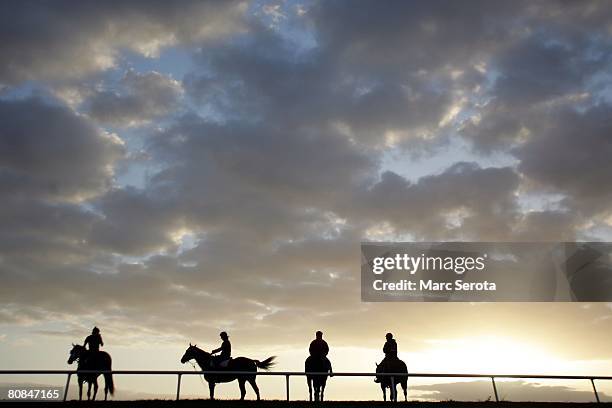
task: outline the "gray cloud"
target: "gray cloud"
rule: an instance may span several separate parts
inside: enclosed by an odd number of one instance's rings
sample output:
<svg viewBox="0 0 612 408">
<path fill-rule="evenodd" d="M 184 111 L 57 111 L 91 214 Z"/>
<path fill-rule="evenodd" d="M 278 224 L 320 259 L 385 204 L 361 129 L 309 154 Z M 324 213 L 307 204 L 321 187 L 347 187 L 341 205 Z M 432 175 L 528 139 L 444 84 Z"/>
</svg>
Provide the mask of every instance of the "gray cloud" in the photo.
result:
<svg viewBox="0 0 612 408">
<path fill-rule="evenodd" d="M 179 82 L 156 72 L 150 72 L 142 75 L 130 69 L 120 81 L 121 91 L 100 91 L 93 94 L 87 101 L 89 105 L 89 112 L 92 117 L 101 122 L 121 126 L 138 126 L 149 122 L 157 117 L 161 117 L 179 109 L 179 102 L 182 92 L 182 88 Z"/>
<path fill-rule="evenodd" d="M 359 65 L 343 66 L 336 61 L 335 50 L 319 47 L 303 50 L 291 39 L 284 38 L 271 29 L 255 24 L 248 31 L 255 34 L 243 43 L 204 50 L 195 57 L 203 72 L 196 71 L 185 78 L 185 88 L 196 100 L 224 117 L 271 122 L 284 127 L 319 127 L 319 132 L 326 132 L 324 126 L 342 131 L 346 136 L 366 145 L 383 145 L 389 137 L 387 131 L 395 131 L 398 139 L 423 137 L 430 134 L 443 118 L 456 98 L 452 92 L 441 92 L 441 83 L 449 84 L 447 71 L 434 79 L 414 72 L 400 77 L 388 76 L 383 72 L 363 73 Z"/>
<path fill-rule="evenodd" d="M 317 220 L 321 220 L 334 201 L 342 198 L 352 187 L 366 180 L 376 165 L 377 156 L 369 157 L 362 148 L 351 143 L 340 135 L 329 132 L 323 134 L 306 128 L 289 130 L 270 125 L 245 125 L 233 122 L 225 125 L 212 124 L 193 116 L 184 118 L 174 126 L 156 136 L 150 143 L 155 158 L 168 166 L 152 179 L 152 187 L 167 196 L 172 195 L 189 218 L 189 222 L 203 228 L 229 230 L 233 229 L 265 240 L 302 236 L 306 230 L 318 228 Z"/>
<path fill-rule="evenodd" d="M 344 209 L 354 218 L 368 219 L 376 223 L 386 222 L 398 232 L 409 232 L 422 239 L 440 239 L 458 234 L 465 234 L 491 240 L 509 237 L 511 227 L 517 209 L 514 194 L 519 184 L 518 175 L 510 168 L 480 168 L 476 163 L 456 163 L 440 174 L 423 177 L 413 184 L 401 176 L 390 171 L 383 173 L 380 181 L 355 195 L 347 202 Z"/>
<path fill-rule="evenodd" d="M 70 79 L 113 67 L 122 48 L 128 49 L 146 56 L 156 56 L 163 47 L 177 44 L 218 39 L 241 29 L 241 22 L 247 5 L 237 1 L 220 2 L 184 1 L 174 4 L 162 1 L 146 2 L 136 1 L 117 3 L 91 1 L 42 3 L 34 1 L 14 1 L 4 2 L 0 11 L 0 36 L 3 40 L 0 49 L 1 60 L 0 69 L 0 80 L 7 82 L 47 79 Z"/>
<path fill-rule="evenodd" d="M 572 209 L 585 211 L 587 215 L 609 210 L 610 192 L 605 186 L 612 175 L 612 166 L 609 158 L 612 153 L 612 146 L 610 114 L 611 110 L 609 106 L 602 105 L 593 107 L 583 112 L 577 112 L 572 109 L 562 109 L 551 114 L 545 124 L 541 123 L 534 130 L 534 135 L 514 151 L 520 160 L 519 169 L 541 189 L 548 189 L 569 195 L 567 200 Z"/>
<path fill-rule="evenodd" d="M 121 140 L 115 136 L 101 131 L 80 116 L 64 107 L 47 103 L 40 99 L 29 98 L 20 100 L 0 100 L 0 190 L 5 194 L 62 199 L 81 199 L 102 193 L 110 187 L 114 163 L 124 154 Z"/>
<path fill-rule="evenodd" d="M 90 244 L 125 254 L 141 255 L 176 246 L 173 235 L 177 233 L 184 225 L 181 215 L 173 206 L 172 202 L 168 203 L 161 199 L 152 199 L 144 192 L 130 188 L 119 190 L 113 190 L 96 201 L 95 206 L 105 217 L 97 221 L 92 227 L 90 239 Z"/>
</svg>

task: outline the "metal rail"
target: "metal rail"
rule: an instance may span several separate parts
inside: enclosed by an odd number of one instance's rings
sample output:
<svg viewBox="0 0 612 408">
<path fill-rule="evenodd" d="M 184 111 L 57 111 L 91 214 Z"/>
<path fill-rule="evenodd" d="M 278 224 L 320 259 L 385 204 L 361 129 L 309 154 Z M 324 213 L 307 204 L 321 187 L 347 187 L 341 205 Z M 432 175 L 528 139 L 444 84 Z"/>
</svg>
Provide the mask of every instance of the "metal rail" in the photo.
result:
<svg viewBox="0 0 612 408">
<path fill-rule="evenodd" d="M 316 372 L 271 372 L 217 371 L 186 371 L 164 370 L 157 371 L 141 370 L 112 370 L 108 371 L 98 370 L 0 370 L 0 375 L 67 375 L 67 380 L 63 400 L 66 401 L 71 377 L 77 374 L 105 374 L 128 375 L 177 375 L 177 383 L 176 400 L 180 400 L 181 380 L 183 375 L 229 375 L 240 376 L 244 375 L 271 376 L 284 376 L 286 381 L 286 401 L 290 400 L 289 385 L 291 376 L 314 376 L 331 374 Z M 340 377 L 391 377 L 392 385 L 396 385 L 393 377 L 434 378 L 491 378 L 495 399 L 499 403 L 499 397 L 495 379 L 549 379 L 572 380 L 587 380 L 591 383 L 596 401 L 601 402 L 595 383 L 596 380 L 612 380 L 612 376 L 583 376 L 561 375 L 541 375 L 537 374 L 531 375 L 503 374 L 462 374 L 440 373 L 383 373 L 361 372 L 334 372 L 331 376 Z"/>
</svg>

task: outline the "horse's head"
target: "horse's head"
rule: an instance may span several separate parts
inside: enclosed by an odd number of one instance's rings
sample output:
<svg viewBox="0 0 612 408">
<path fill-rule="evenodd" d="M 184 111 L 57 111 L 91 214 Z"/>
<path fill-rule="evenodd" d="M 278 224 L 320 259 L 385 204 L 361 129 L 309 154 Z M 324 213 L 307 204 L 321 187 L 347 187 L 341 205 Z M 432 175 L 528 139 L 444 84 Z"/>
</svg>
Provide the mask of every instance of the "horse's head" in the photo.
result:
<svg viewBox="0 0 612 408">
<path fill-rule="evenodd" d="M 72 363 L 80 358 L 82 354 L 85 350 L 85 347 L 81 345 L 76 344 L 72 344 L 72 348 L 70 352 L 69 358 L 67 362 L 68 364 L 72 364 Z"/>
<path fill-rule="evenodd" d="M 197 345 L 193 345 L 190 343 L 183 356 L 181 359 L 181 363 L 186 363 L 186 362 L 196 358 L 199 354 L 207 354 L 202 350 L 197 347 Z"/>
</svg>

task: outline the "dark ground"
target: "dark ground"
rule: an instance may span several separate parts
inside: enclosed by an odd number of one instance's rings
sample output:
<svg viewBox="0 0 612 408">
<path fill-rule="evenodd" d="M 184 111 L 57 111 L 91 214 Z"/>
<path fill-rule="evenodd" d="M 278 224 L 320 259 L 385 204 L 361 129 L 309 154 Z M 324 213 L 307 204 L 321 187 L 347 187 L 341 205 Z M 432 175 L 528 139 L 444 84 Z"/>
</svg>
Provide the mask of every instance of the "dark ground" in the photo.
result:
<svg viewBox="0 0 612 408">
<path fill-rule="evenodd" d="M 103 407 L 107 406 L 116 408 L 141 407 L 193 407 L 216 408 L 310 408 L 315 407 L 336 408 L 360 408 L 400 406 L 435 408 L 449 407 L 454 408 L 517 408 L 521 407 L 552 408 L 578 407 L 582 408 L 601 407 L 603 404 L 589 403 L 553 403 L 531 402 L 492 402 L 488 401 L 478 402 L 457 402 L 453 401 L 437 402 L 402 402 L 394 403 L 378 401 L 328 401 L 321 403 L 313 403 L 302 401 L 289 402 L 281 401 L 246 401 L 222 400 L 213 401 L 207 400 L 186 400 L 180 401 L 158 400 L 141 400 L 139 401 L 122 401 L 96 402 L 92 403 L 71 401 L 59 405 L 75 406 L 73 407 L 90 406 Z"/>
</svg>

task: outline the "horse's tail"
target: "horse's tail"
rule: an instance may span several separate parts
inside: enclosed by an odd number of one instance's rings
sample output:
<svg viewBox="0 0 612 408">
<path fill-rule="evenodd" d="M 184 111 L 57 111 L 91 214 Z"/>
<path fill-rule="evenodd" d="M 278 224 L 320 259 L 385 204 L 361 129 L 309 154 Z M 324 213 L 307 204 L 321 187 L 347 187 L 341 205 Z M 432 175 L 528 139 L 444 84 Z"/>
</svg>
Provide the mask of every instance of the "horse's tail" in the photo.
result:
<svg viewBox="0 0 612 408">
<path fill-rule="evenodd" d="M 276 357 L 277 356 L 272 356 L 262 361 L 257 360 L 253 360 L 258 368 L 260 368 L 266 370 L 270 369 L 275 363 L 274 361 Z"/>
<path fill-rule="evenodd" d="M 111 395 L 114 395 L 114 391 L 115 391 L 113 378 L 111 373 L 106 373 L 104 374 L 105 382 L 105 387 L 107 388 Z"/>
<path fill-rule="evenodd" d="M 104 373 L 105 384 L 105 388 L 109 391 L 111 395 L 114 395 L 115 388 L 112 373 Z M 105 365 L 108 371 L 112 370 L 112 360 L 111 356 L 107 353 L 103 352 L 102 357 L 106 361 L 102 364 Z"/>
</svg>

